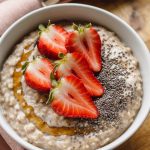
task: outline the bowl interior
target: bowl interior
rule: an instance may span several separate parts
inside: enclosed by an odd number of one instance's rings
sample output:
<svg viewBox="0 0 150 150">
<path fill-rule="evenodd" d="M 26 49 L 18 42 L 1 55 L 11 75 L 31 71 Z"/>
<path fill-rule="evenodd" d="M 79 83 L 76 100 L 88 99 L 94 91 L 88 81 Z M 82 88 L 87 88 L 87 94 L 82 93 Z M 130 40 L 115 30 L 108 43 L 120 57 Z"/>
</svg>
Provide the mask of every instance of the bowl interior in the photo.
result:
<svg viewBox="0 0 150 150">
<path fill-rule="evenodd" d="M 90 22 L 94 22 L 104 26 L 115 32 L 121 39 L 125 44 L 132 48 L 133 52 L 135 56 L 138 60 L 140 64 L 141 73 L 143 78 L 143 86 L 144 94 L 142 106 L 133 124 L 129 127 L 127 131 L 117 139 L 111 143 L 107 145 L 102 148 L 104 150 L 112 149 L 122 143 L 134 133 L 139 127 L 147 116 L 150 107 L 150 103 L 148 101 L 150 98 L 149 90 L 150 80 L 149 78 L 150 74 L 150 70 L 147 68 L 150 68 L 150 56 L 148 50 L 143 42 L 133 29 L 132 29 L 123 21 L 110 13 L 98 8 L 86 5 L 76 4 L 63 4 L 59 5 L 55 5 L 40 9 L 28 14 L 24 17 L 19 20 L 8 29 L 2 37 L 0 41 L 0 53 L 1 51 L 0 60 L 0 68 L 5 59 L 11 51 L 13 47 L 17 42 L 21 40 L 23 36 L 27 34 L 35 28 L 42 23 L 46 23 L 49 19 L 53 22 L 63 20 L 81 20 Z M 22 145 L 27 148 L 33 150 L 38 150 L 40 149 L 22 140 L 12 129 L 6 122 L 1 113 L 0 114 L 0 124 L 8 133 L 11 136 Z"/>
</svg>

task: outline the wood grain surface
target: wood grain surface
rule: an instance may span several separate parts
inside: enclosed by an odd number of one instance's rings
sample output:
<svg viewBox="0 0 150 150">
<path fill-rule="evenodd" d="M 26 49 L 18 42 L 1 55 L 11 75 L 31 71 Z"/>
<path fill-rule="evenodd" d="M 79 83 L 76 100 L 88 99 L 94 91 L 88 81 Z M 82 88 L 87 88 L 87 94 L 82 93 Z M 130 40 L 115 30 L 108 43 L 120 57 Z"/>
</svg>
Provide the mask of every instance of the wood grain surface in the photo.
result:
<svg viewBox="0 0 150 150">
<path fill-rule="evenodd" d="M 117 15 L 123 19 L 135 29 L 140 35 L 147 45 L 150 50 L 150 0 L 75 0 L 72 2 L 88 4 L 99 7 L 107 10 Z M 142 126 L 141 127 L 129 140 L 116 149 L 117 150 L 150 150 L 150 115 L 149 115 Z M 0 150 L 11 150 L 9 149 L 16 150 L 24 150 L 21 147 L 8 137 L 7 136 L 1 128 L 0 127 L 0 132 L 3 137 L 8 140 L 6 142 L 3 140 L 1 136 L 0 137 Z M 7 142 L 11 147 L 10 149 L 7 144 Z"/>
</svg>

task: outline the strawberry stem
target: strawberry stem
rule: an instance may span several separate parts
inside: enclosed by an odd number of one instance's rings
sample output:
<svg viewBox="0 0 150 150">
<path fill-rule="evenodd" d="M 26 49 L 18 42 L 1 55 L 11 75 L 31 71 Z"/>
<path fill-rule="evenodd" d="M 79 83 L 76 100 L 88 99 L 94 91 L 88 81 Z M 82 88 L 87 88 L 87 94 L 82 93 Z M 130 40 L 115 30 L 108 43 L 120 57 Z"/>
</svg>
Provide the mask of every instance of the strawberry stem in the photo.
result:
<svg viewBox="0 0 150 150">
<path fill-rule="evenodd" d="M 50 76 L 51 83 L 53 87 L 55 87 L 59 84 L 58 83 L 55 78 L 53 73 L 51 73 Z"/>
<path fill-rule="evenodd" d="M 51 25 L 51 21 L 49 19 L 48 21 L 48 25 L 46 26 L 50 26 Z"/>
<path fill-rule="evenodd" d="M 54 97 L 53 96 L 53 90 L 51 90 L 49 94 L 48 101 L 47 99 L 46 104 L 50 104 L 52 101 Z"/>
<path fill-rule="evenodd" d="M 72 27 L 73 29 L 78 31 L 78 27 L 79 27 L 77 24 L 73 23 Z"/>
<path fill-rule="evenodd" d="M 73 23 L 72 27 L 73 29 L 78 31 L 80 33 L 84 32 L 84 28 L 81 24 L 77 25 L 78 24 Z"/>
<path fill-rule="evenodd" d="M 63 53 L 59 53 L 58 56 L 58 57 L 62 59 L 62 57 L 63 59 L 65 55 Z"/>
<path fill-rule="evenodd" d="M 92 25 L 93 24 L 89 23 L 84 26 L 80 25 L 82 24 L 76 25 L 78 24 L 73 23 L 72 27 L 75 31 L 76 30 L 80 33 L 84 32 L 85 27 L 86 28 L 90 28 Z"/>
<path fill-rule="evenodd" d="M 89 23 L 85 25 L 86 28 L 90 28 L 92 25 L 92 23 Z"/>
<path fill-rule="evenodd" d="M 57 72 L 57 68 L 58 68 L 60 64 L 55 62 L 54 63 L 54 67 L 53 71 L 54 69 L 53 73 L 55 74 L 56 70 Z"/>
<path fill-rule="evenodd" d="M 44 25 L 40 24 L 38 28 L 39 28 L 40 31 L 45 31 L 46 29 Z"/>
<path fill-rule="evenodd" d="M 39 33 L 38 31 L 39 36 L 40 36 L 42 32 L 46 30 L 45 26 L 41 24 L 40 24 L 38 28 L 39 28 Z"/>
<path fill-rule="evenodd" d="M 29 64 L 29 62 L 27 61 L 23 64 L 22 69 L 24 75 L 25 73 L 25 72 Z"/>
</svg>

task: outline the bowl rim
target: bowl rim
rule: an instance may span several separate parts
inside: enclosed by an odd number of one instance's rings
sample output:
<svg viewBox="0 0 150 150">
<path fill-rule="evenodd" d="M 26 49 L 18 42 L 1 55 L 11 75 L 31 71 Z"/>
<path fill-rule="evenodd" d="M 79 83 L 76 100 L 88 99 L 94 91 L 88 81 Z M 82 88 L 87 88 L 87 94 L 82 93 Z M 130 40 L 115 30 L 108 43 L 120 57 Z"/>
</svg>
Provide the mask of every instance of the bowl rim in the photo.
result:
<svg viewBox="0 0 150 150">
<path fill-rule="evenodd" d="M 98 7 L 92 6 L 85 4 L 69 3 L 65 3 L 67 4 L 58 4 L 52 5 L 35 10 L 27 14 L 19 19 L 8 28 L 5 32 L 0 39 L 0 45 L 5 38 L 14 27 L 22 21 L 34 14 L 43 10 L 47 10 L 52 8 L 61 7 L 67 7 L 71 6 L 76 7 L 81 7 L 87 9 L 95 10 L 98 12 L 104 13 L 105 14 L 113 18 L 113 19 L 118 21 L 122 24 L 127 27 L 129 31 L 133 33 L 136 38 L 137 38 L 144 50 L 143 50 L 146 54 L 147 59 L 146 60 L 150 59 L 150 54 L 145 44 L 141 38 L 136 32 L 136 31 L 129 26 L 126 22 L 117 16 L 111 13 L 106 10 L 102 9 Z M 116 139 L 114 140 L 110 143 L 98 149 L 101 150 L 108 150 L 116 148 L 132 136 L 142 124 L 146 118 L 150 110 L 150 106 L 147 106 L 147 108 L 144 112 L 146 113 L 144 115 L 143 113 L 143 118 L 141 118 L 140 122 L 135 127 L 130 130 L 132 123 L 126 131 L 120 136 Z M 9 136 L 22 146 L 28 149 L 33 150 L 42 150 L 42 149 L 31 144 L 25 141 L 19 136 L 10 133 L 8 127 L 9 126 L 8 123 L 1 123 L 3 122 L 0 116 L 0 124 L 1 126 L 6 132 Z M 148 61 L 148 65 L 150 66 L 150 61 Z M 138 111 L 137 116 L 139 113 Z M 141 108 L 140 109 L 141 111 Z"/>
</svg>

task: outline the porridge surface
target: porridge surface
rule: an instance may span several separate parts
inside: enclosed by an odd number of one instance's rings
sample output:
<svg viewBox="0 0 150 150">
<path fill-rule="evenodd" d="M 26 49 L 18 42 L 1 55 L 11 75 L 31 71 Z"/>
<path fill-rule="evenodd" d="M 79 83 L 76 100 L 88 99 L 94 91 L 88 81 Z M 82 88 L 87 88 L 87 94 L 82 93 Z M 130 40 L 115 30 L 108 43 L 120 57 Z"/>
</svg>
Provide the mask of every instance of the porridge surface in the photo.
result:
<svg viewBox="0 0 150 150">
<path fill-rule="evenodd" d="M 43 103 L 45 97 L 40 94 L 26 85 L 24 78 L 23 76 L 21 80 L 22 86 L 24 94 L 24 98 L 28 104 L 34 107 L 34 112 L 43 120 L 50 126 L 54 126 L 59 127 L 64 126 L 68 127 L 75 126 L 80 126 L 84 127 L 89 126 L 94 126 L 95 132 L 85 135 L 79 135 L 69 136 L 65 135 L 59 136 L 54 136 L 42 133 L 35 125 L 27 119 L 23 111 L 14 95 L 13 90 L 13 80 L 12 76 L 15 68 L 16 63 L 18 62 L 22 54 L 27 51 L 33 49 L 34 42 L 37 39 L 38 33 L 37 31 L 30 34 L 29 36 L 25 37 L 23 41 L 15 47 L 14 52 L 9 57 L 6 61 L 1 72 L 1 76 L 0 101 L 2 108 L 3 113 L 6 119 L 14 130 L 25 140 L 43 149 L 56 150 L 95 150 L 110 142 L 115 139 L 123 133 L 129 126 L 133 121 L 140 107 L 142 98 L 142 81 L 137 60 L 132 54 L 131 49 L 123 44 L 114 33 L 109 31 L 103 27 L 95 26 L 99 33 L 101 37 L 102 43 L 102 53 L 103 67 L 101 73 L 95 75 L 102 83 L 105 89 L 105 92 L 103 96 L 98 98 L 94 98 L 95 103 L 101 113 L 100 117 L 96 120 L 78 119 L 66 119 L 62 116 L 57 115 L 51 108 Z M 36 47 L 35 47 L 29 59 L 30 62 L 33 58 L 33 56 L 38 56 L 39 54 Z M 32 45 L 26 51 L 25 47 L 28 45 Z M 70 30 L 70 26 L 66 26 L 66 29 Z M 16 71 L 20 72 L 21 68 Z"/>
</svg>

